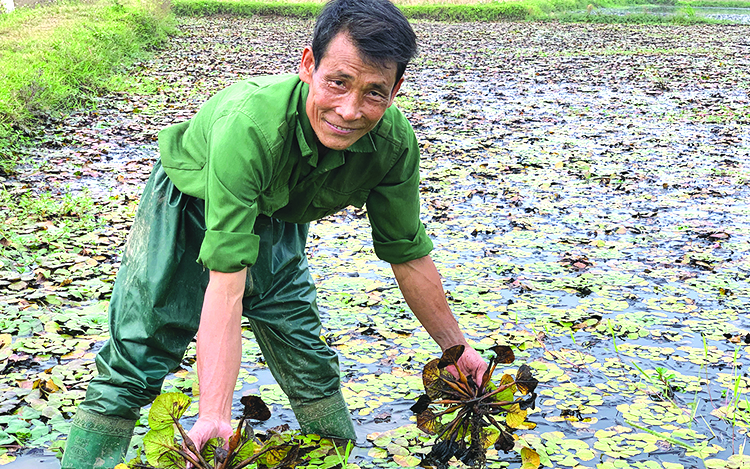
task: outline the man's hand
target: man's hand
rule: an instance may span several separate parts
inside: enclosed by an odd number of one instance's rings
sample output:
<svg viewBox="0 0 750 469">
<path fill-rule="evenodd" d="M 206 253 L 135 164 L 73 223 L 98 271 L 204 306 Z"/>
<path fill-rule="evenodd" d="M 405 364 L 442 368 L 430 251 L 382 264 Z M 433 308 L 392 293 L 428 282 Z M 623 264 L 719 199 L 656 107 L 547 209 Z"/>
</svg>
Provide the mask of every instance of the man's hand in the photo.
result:
<svg viewBox="0 0 750 469">
<path fill-rule="evenodd" d="M 201 451 L 204 445 L 212 438 L 220 437 L 224 439 L 225 443 L 225 449 L 228 449 L 228 442 L 233 433 L 233 430 L 229 422 L 218 419 L 200 417 L 196 422 L 188 433 L 188 436 L 192 441 L 198 451 Z M 188 469 L 193 466 L 188 464 Z"/>
<path fill-rule="evenodd" d="M 483 358 L 474 349 L 467 345 L 466 344 L 464 352 L 458 361 L 458 365 L 462 373 L 466 376 L 471 376 L 478 387 L 480 384 L 487 365 Z M 448 370 L 456 379 L 460 378 L 454 366 L 451 365 L 446 367 L 447 372 Z"/>
<path fill-rule="evenodd" d="M 474 381 L 478 386 L 481 385 L 483 375 L 488 365 L 475 349 L 474 349 L 466 345 L 464 352 L 458 361 L 458 366 L 465 375 L 471 375 L 474 379 Z"/>
</svg>

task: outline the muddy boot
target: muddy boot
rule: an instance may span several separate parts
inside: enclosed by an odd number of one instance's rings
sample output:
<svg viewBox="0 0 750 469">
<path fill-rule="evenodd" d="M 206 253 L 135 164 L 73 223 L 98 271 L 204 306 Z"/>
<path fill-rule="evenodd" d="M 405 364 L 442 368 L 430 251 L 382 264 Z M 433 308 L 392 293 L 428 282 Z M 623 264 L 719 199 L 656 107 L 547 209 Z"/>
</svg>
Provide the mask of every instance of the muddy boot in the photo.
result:
<svg viewBox="0 0 750 469">
<path fill-rule="evenodd" d="M 340 391 L 331 396 L 311 402 L 299 403 L 292 401 L 292 407 L 303 433 L 310 434 L 316 434 L 325 437 L 346 439 L 356 441 L 357 436 L 354 429 L 350 413 L 342 395 Z"/>
<path fill-rule="evenodd" d="M 62 460 L 61 469 L 111 469 L 124 461 L 134 429 L 135 421 L 114 417 L 105 416 L 87 411 L 79 408 L 73 421 Z"/>
</svg>

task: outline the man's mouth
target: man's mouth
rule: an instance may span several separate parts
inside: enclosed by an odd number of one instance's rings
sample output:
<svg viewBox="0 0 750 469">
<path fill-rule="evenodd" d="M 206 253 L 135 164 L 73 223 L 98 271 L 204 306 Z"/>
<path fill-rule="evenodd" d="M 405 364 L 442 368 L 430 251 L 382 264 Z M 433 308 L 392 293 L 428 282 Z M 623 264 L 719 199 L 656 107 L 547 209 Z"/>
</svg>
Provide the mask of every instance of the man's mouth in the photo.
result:
<svg viewBox="0 0 750 469">
<path fill-rule="evenodd" d="M 340 132 L 347 133 L 353 132 L 357 130 L 356 128 L 350 128 L 337 125 L 332 123 L 328 121 L 326 121 L 327 124 L 336 130 Z"/>
</svg>

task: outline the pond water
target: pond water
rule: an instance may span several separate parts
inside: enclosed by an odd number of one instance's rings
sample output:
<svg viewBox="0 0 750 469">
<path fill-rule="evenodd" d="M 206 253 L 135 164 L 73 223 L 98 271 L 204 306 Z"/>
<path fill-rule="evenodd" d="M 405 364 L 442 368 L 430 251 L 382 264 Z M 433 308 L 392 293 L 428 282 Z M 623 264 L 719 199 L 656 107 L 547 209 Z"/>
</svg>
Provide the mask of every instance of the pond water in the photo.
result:
<svg viewBox="0 0 750 469">
<path fill-rule="evenodd" d="M 747 303 L 750 299 L 750 98 L 750 64 L 746 27 L 721 25 L 671 26 L 572 24 L 447 24 L 420 22 L 415 25 L 423 52 L 410 68 L 398 103 L 413 125 L 422 147 L 422 220 L 436 245 L 433 256 L 444 278 L 448 301 L 473 344 L 485 352 L 496 342 L 513 346 L 518 360 L 501 373 L 528 362 L 541 382 L 537 406 L 528 418 L 538 426 L 517 432 L 528 444 L 547 452 L 554 466 L 612 468 L 617 460 L 637 468 L 700 468 L 702 457 L 717 459 L 720 468 L 739 452 L 750 425 L 744 397 L 750 392 Z M 341 356 L 343 388 L 353 414 L 360 444 L 353 461 L 365 468 L 392 468 L 396 452 L 419 454 L 430 448 L 424 441 L 399 434 L 413 418 L 408 408 L 421 392 L 420 370 L 439 350 L 405 308 L 388 265 L 374 259 L 367 220 L 362 211 L 349 209 L 310 226 L 309 261 L 318 287 L 325 339 Z M 84 120 L 66 130 L 71 140 L 115 141 L 139 124 L 164 125 L 176 112 L 174 103 L 193 109 L 251 63 L 257 73 L 294 72 L 311 23 L 277 18 L 184 18 L 174 44 L 138 71 L 149 80 L 175 84 L 161 109 L 155 96 L 127 96 L 127 108 L 154 106 L 134 116 L 99 109 L 100 127 Z M 124 140 L 122 151 L 88 157 L 74 148 L 52 153 L 54 176 L 38 171 L 17 182 L 42 191 L 54 189 L 73 179 L 72 191 L 88 184 L 111 228 L 84 244 L 85 251 L 115 255 L 126 233 L 134 199 L 155 153 L 153 145 Z M 91 372 L 90 346 L 101 341 L 103 328 L 90 327 L 65 349 L 3 378 L 0 390 L 15 409 L 31 407 L 12 393 L 51 372 L 65 380 L 71 400 L 78 399 Z M 7 310 L 4 316 L 18 315 L 19 338 L 13 343 L 19 353 L 34 353 L 51 322 L 74 322 L 77 318 L 54 319 L 70 310 L 90 318 L 98 296 L 64 296 L 73 288 L 88 293 L 88 278 L 73 267 L 87 263 L 47 267 L 65 271 L 52 287 L 65 306 Z M 284 397 L 272 381 L 250 332 L 246 332 L 237 401 L 243 393 L 260 394 L 272 407 L 274 418 L 263 427 L 295 422 Z M 19 415 L 17 423 L 42 435 L 35 445 L 45 447 L 61 433 L 55 428 L 44 434 L 45 422 Z M 182 370 L 169 377 L 164 390 L 190 390 L 194 379 L 189 359 Z M 6 467 L 56 467 L 54 459 L 24 454 Z M 520 467 L 516 453 L 491 455 L 493 468 Z M 664 438 L 703 448 L 697 454 Z M 663 399 L 667 384 L 674 397 Z"/>
<path fill-rule="evenodd" d="M 664 16 L 694 16 L 725 21 L 736 24 L 750 24 L 750 8 L 708 7 L 684 7 L 672 5 L 634 5 L 634 6 L 611 8 L 602 8 L 595 10 L 594 14 L 599 13 L 617 15 L 644 14 L 642 13 Z"/>
<path fill-rule="evenodd" d="M 56 456 L 50 453 L 45 453 L 34 455 L 25 455 L 18 458 L 13 462 L 3 466 L 12 469 L 60 469 L 60 464 Z"/>
</svg>

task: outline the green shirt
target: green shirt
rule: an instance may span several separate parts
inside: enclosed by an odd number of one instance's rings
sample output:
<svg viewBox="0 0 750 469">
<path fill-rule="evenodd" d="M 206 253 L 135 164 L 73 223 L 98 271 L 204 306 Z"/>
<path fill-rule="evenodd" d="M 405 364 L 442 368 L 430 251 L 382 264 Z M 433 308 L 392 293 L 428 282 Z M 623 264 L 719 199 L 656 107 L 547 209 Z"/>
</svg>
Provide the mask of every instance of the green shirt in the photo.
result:
<svg viewBox="0 0 750 469">
<path fill-rule="evenodd" d="M 206 231 L 198 259 L 207 269 L 225 272 L 235 272 L 253 264 L 257 257 L 259 237 L 252 232 L 259 213 L 293 223 L 305 223 L 330 215 L 349 205 L 360 207 L 366 204 L 376 256 L 390 263 L 403 263 L 429 254 L 433 246 L 419 218 L 419 153 L 416 138 L 407 120 L 395 106 L 391 106 L 374 129 L 346 150 L 318 153 L 315 136 L 305 111 L 308 86 L 295 75 L 254 78 L 237 83 L 221 91 L 206 102 L 191 120 L 165 128 L 159 134 L 159 150 L 164 169 L 177 188 L 184 193 L 205 200 Z"/>
</svg>

